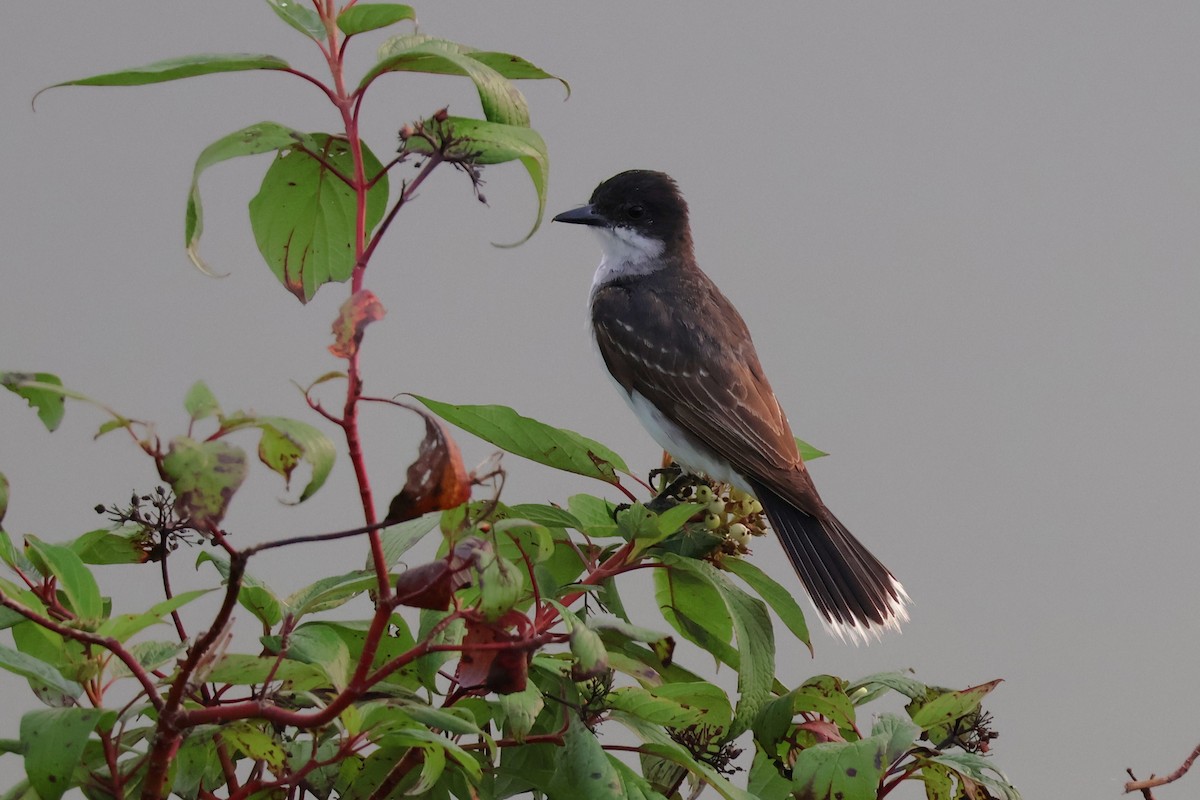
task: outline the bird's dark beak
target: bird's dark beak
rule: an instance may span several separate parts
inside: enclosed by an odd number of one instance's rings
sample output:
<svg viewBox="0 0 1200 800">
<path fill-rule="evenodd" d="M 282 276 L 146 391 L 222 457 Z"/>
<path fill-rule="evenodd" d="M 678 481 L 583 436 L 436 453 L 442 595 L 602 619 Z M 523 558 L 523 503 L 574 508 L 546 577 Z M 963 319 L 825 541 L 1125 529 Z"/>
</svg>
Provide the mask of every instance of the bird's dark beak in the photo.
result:
<svg viewBox="0 0 1200 800">
<path fill-rule="evenodd" d="M 596 212 L 595 207 L 590 204 L 561 213 L 554 217 L 552 221 L 603 227 L 608 225 L 608 220 Z"/>
</svg>

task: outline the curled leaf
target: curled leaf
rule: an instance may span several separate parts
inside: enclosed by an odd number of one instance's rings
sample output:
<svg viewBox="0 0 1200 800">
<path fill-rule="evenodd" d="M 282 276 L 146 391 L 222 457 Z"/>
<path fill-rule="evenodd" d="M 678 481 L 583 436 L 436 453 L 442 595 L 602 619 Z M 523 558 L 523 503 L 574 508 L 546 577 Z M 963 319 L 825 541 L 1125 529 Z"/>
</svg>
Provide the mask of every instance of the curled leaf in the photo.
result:
<svg viewBox="0 0 1200 800">
<path fill-rule="evenodd" d="M 329 351 L 337 358 L 351 359 L 356 353 L 361 342 L 364 330 L 369 323 L 382 319 L 386 315 L 386 310 L 373 292 L 364 289 L 357 292 L 345 301 L 340 308 L 339 313 L 332 326 L 335 343 L 329 346 Z"/>
<path fill-rule="evenodd" d="M 471 482 L 457 446 L 437 419 L 426 411 L 405 405 L 425 420 L 426 434 L 420 445 L 418 457 L 408 468 L 405 486 L 391 501 L 385 522 L 395 523 L 413 519 L 429 512 L 455 508 L 470 498 Z"/>
<path fill-rule="evenodd" d="M 455 677 L 461 691 L 476 694 L 492 692 L 503 695 L 525 691 L 528 684 L 529 652 L 520 643 L 520 638 L 497 624 L 474 620 L 467 620 L 466 633 L 462 643 L 463 649 Z M 512 647 L 488 647 L 510 642 Z"/>
</svg>

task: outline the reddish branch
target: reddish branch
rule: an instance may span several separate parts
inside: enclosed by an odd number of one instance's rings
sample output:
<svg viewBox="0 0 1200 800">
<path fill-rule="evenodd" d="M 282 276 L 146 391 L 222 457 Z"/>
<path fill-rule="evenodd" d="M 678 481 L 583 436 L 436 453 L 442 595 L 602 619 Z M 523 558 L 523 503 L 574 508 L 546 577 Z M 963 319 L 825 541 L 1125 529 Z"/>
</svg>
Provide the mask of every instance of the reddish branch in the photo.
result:
<svg viewBox="0 0 1200 800">
<path fill-rule="evenodd" d="M 1160 777 L 1153 775 L 1146 779 L 1138 780 L 1130 768 L 1126 770 L 1132 780 L 1126 783 L 1124 789 L 1125 794 L 1140 790 L 1146 800 L 1153 800 L 1153 796 L 1150 790 L 1155 787 L 1167 784 L 1177 780 L 1187 773 L 1200 755 L 1200 744 L 1198 744 L 1180 766 L 1174 771 L 1168 775 Z"/>
<path fill-rule="evenodd" d="M 41 614 L 7 595 L 0 593 L 0 605 L 15 611 L 39 626 L 57 633 L 65 638 L 100 647 L 111 652 L 124 663 L 141 685 L 149 701 L 154 708 L 161 711 L 164 703 L 151 677 L 133 655 L 117 640 L 67 626 Z"/>
</svg>

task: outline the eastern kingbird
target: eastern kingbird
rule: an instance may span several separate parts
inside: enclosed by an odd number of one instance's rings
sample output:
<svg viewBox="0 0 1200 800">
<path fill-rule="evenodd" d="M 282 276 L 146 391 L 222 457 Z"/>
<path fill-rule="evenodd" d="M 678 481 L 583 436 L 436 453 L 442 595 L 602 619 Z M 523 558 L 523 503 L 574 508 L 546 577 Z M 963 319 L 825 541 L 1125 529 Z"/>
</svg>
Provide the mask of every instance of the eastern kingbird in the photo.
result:
<svg viewBox="0 0 1200 800">
<path fill-rule="evenodd" d="M 908 593 L 889 571 L 844 527 L 822 501 L 799 454 L 790 426 L 763 372 L 745 322 L 731 303 L 696 265 L 686 203 L 673 180 L 661 172 L 636 170 L 621 173 L 599 185 L 585 206 L 559 214 L 553 220 L 590 226 L 599 236 L 603 252 L 588 298 L 595 343 L 613 379 L 648 432 L 685 470 L 739 487 L 759 499 L 799 578 L 826 623 L 838 637 L 864 641 L 907 620 Z"/>
</svg>

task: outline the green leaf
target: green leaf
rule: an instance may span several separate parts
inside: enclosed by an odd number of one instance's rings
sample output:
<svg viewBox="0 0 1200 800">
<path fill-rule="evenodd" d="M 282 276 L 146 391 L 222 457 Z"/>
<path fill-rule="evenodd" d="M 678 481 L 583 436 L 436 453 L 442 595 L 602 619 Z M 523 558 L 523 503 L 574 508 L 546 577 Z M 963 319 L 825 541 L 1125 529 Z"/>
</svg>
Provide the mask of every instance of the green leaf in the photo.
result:
<svg viewBox="0 0 1200 800">
<path fill-rule="evenodd" d="M 34 683 L 44 685 L 68 697 L 77 698 L 82 692 L 82 687 L 77 683 L 64 678 L 60 672 L 50 664 L 33 656 L 0 645 L 0 668 L 22 676 Z"/>
<path fill-rule="evenodd" d="M 888 672 L 874 674 L 860 679 L 847 688 L 847 694 L 851 696 L 856 706 L 861 706 L 880 696 L 889 689 L 897 692 L 912 700 L 923 699 L 928 691 L 926 685 L 901 672 Z"/>
<path fill-rule="evenodd" d="M 199 589 L 181 593 L 156 604 L 144 613 L 119 615 L 106 620 L 97 630 L 98 634 L 124 642 L 135 634 L 155 624 L 162 622 L 167 615 L 200 597 L 213 591 L 212 589 Z"/>
<path fill-rule="evenodd" d="M 943 765 L 926 761 L 921 766 L 918 775 L 925 785 L 926 800 L 954 800 L 953 783 L 950 769 Z"/>
<path fill-rule="evenodd" d="M 832 742 L 815 745 L 801 750 L 793 768 L 793 788 L 798 798 L 859 797 L 874 797 L 884 774 L 908 751 L 920 730 L 909 721 L 895 715 L 884 714 L 873 727 L 871 736 L 856 742 Z"/>
<path fill-rule="evenodd" d="M 65 412 L 64 393 L 54 389 L 63 385 L 60 378 L 50 373 L 28 373 L 6 372 L 0 374 L 0 384 L 25 399 L 31 408 L 35 408 L 41 421 L 50 432 L 55 431 L 61 422 Z"/>
<path fill-rule="evenodd" d="M 162 462 L 162 472 L 176 494 L 175 509 L 179 516 L 193 526 L 201 529 L 219 525 L 233 496 L 245 478 L 247 469 L 244 450 L 223 441 L 198 442 L 188 437 L 177 437 L 171 441 L 169 450 Z"/>
<path fill-rule="evenodd" d="M 480 165 L 492 165 L 519 161 L 528 173 L 536 193 L 538 205 L 535 221 L 530 231 L 520 240 L 501 247 L 512 247 L 526 242 L 540 227 L 544 214 L 549 165 L 548 151 L 541 136 L 525 124 L 514 125 L 463 117 L 451 116 L 440 122 L 430 120 L 424 123 L 426 130 L 436 132 L 435 141 L 442 146 L 441 151 L 448 159 Z M 431 154 L 434 148 L 431 142 L 419 136 L 413 136 L 404 141 L 405 151 Z"/>
<path fill-rule="evenodd" d="M 387 527 L 381 533 L 385 565 L 389 569 L 396 564 L 403 555 L 436 527 L 441 517 L 441 512 L 431 512 L 420 517 Z M 368 555 L 367 567 L 373 570 L 373 556 Z"/>
<path fill-rule="evenodd" d="M 606 697 L 605 702 L 609 708 L 619 710 L 652 724 L 676 728 L 685 728 L 700 724 L 702 714 L 700 710 L 672 699 L 658 696 L 640 687 L 620 687 L 611 691 Z"/>
<path fill-rule="evenodd" d="M 185 217 L 185 243 L 188 256 L 195 266 L 207 274 L 214 274 L 200 256 L 198 252 L 199 239 L 203 230 L 203 217 L 199 186 L 200 175 L 205 169 L 218 163 L 235 157 L 258 154 L 290 147 L 310 141 L 309 137 L 277 123 L 266 121 L 252 125 L 229 134 L 208 145 L 200 154 L 194 168 Z"/>
<path fill-rule="evenodd" d="M 272 735 L 267 733 L 253 723 L 246 721 L 237 721 L 222 727 L 219 736 L 232 748 L 243 753 L 251 759 L 264 761 L 275 772 L 284 766 L 286 758 L 285 753 L 280 743 Z"/>
<path fill-rule="evenodd" d="M 284 608 L 297 619 L 307 615 L 337 608 L 356 596 L 377 586 L 376 574 L 372 571 L 361 570 L 321 579 L 294 593 L 283 601 Z"/>
<path fill-rule="evenodd" d="M 625 796 L 619 776 L 607 757 L 595 735 L 585 727 L 576 715 L 570 715 L 567 729 L 563 736 L 563 744 L 554 781 L 558 791 L 551 792 L 550 796 L 570 797 L 574 800 L 608 800 Z"/>
<path fill-rule="evenodd" d="M 572 515 L 582 523 L 582 527 L 576 527 L 579 531 L 593 538 L 617 535 L 617 526 L 614 516 L 617 506 L 604 498 L 583 494 L 577 494 L 568 498 L 568 507 Z"/>
<path fill-rule="evenodd" d="M 333 628 L 319 623 L 310 623 L 301 626 L 294 632 L 289 640 L 287 654 L 289 658 L 317 667 L 327 675 L 335 689 L 341 691 L 346 687 L 352 671 L 350 652 L 345 642 Z"/>
<path fill-rule="evenodd" d="M 675 644 L 674 639 L 668 635 L 651 629 L 633 625 L 615 617 L 604 615 L 591 615 L 588 619 L 588 625 L 602 634 L 606 631 L 613 631 L 628 640 L 649 643 L 660 661 L 670 664 Z"/>
<path fill-rule="evenodd" d="M 286 23 L 304 35 L 318 41 L 322 41 L 326 38 L 327 32 L 325 26 L 320 17 L 316 12 L 302 4 L 302 0 L 267 0 L 273 11 Z"/>
<path fill-rule="evenodd" d="M 107 712 L 99 709 L 70 708 L 30 711 L 21 717 L 20 736 L 25 745 L 25 773 L 41 800 L 59 800 L 67 790 L 76 785 L 73 774 L 81 761 L 85 746 L 93 730 Z"/>
<path fill-rule="evenodd" d="M 516 567 L 512 562 L 498 555 L 489 553 L 479 555 L 478 584 L 480 592 L 480 610 L 488 620 L 494 621 L 515 606 L 519 601 L 524 589 L 524 572 Z"/>
<path fill-rule="evenodd" d="M 69 547 L 45 543 L 31 535 L 26 537 L 26 546 L 32 558 L 40 560 L 59 583 L 59 587 L 65 595 L 70 608 L 83 623 L 97 622 L 104 616 L 104 603 L 96 580 L 78 555 Z"/>
<path fill-rule="evenodd" d="M 811 655 L 813 651 L 803 611 L 789 591 L 755 565 L 745 559 L 735 558 L 726 558 L 721 565 L 728 571 L 736 575 L 760 596 L 771 608 L 792 634 L 807 646 Z"/>
<path fill-rule="evenodd" d="M 258 417 L 254 424 L 263 431 L 258 450 L 260 461 L 285 478 L 285 484 L 289 483 L 291 473 L 300 460 L 306 461 L 312 468 L 310 480 L 295 502 L 299 503 L 308 499 L 323 485 L 331 470 L 335 459 L 336 451 L 332 441 L 314 426 L 296 420 L 280 417 Z"/>
<path fill-rule="evenodd" d="M 728 612 L 738 645 L 738 682 L 739 698 L 729 733 L 730 737 L 738 736 L 749 727 L 770 698 L 774 676 L 775 643 L 769 614 L 765 605 L 732 584 L 709 563 L 679 557 L 669 553 L 663 553 L 659 559 L 667 566 L 673 583 L 677 574 L 689 573 L 700 580 L 705 581 L 715 589 Z M 712 615 L 711 607 L 706 614 Z"/>
<path fill-rule="evenodd" d="M 676 702 L 697 713 L 700 724 L 725 730 L 729 730 L 733 717 L 733 713 L 728 695 L 725 691 L 711 683 L 704 681 L 692 681 L 688 682 L 672 682 L 650 687 L 649 691 L 655 696 Z"/>
<path fill-rule="evenodd" d="M 655 588 L 655 599 L 665 620 L 688 640 L 698 645 L 722 660 L 729 660 L 721 645 L 728 646 L 733 636 L 732 619 L 719 591 L 707 577 L 691 568 L 657 569 L 652 572 Z"/>
<path fill-rule="evenodd" d="M 582 531 L 583 527 L 581 522 L 570 512 L 556 506 L 530 503 L 510 506 L 509 511 L 513 517 L 521 518 L 551 528 L 570 528 Z"/>
<path fill-rule="evenodd" d="M 121 533 L 115 533 L 105 529 L 98 529 L 85 533 L 70 543 L 70 547 L 81 559 L 85 564 L 100 565 L 127 564 L 144 563 L 148 558 L 145 535 L 134 527 Z"/>
<path fill-rule="evenodd" d="M 820 450 L 798 437 L 794 437 L 800 454 L 804 461 L 809 461 L 829 455 L 827 452 Z"/>
<path fill-rule="evenodd" d="M 490 66 L 471 57 L 472 49 L 449 41 L 416 34 L 393 37 L 382 44 L 378 52 L 378 63 L 360 80 L 359 91 L 363 90 L 380 75 L 389 72 L 403 71 L 466 76 L 475 84 L 486 120 L 527 127 L 529 123 L 528 107 L 524 97 L 508 79 Z"/>
<path fill-rule="evenodd" d="M 142 667 L 148 670 L 156 669 L 175 659 L 183 653 L 185 645 L 178 641 L 144 641 L 129 646 L 128 650 Z M 109 663 L 108 674 L 113 678 L 130 676 L 131 672 L 124 662 L 114 658 Z"/>
<path fill-rule="evenodd" d="M 646 745 L 646 749 L 655 755 L 684 767 L 694 774 L 698 775 L 726 800 L 759 800 L 758 796 L 753 795 L 731 783 L 728 779 L 709 764 L 696 758 L 685 748 L 670 738 L 670 734 L 660 726 L 650 724 L 617 710 L 612 715 L 614 719 L 635 733 Z M 858 800 L 857 796 L 847 795 L 846 800 Z"/>
<path fill-rule="evenodd" d="M 192 421 L 197 421 L 220 413 L 220 406 L 215 396 L 203 381 L 196 381 L 185 395 L 184 406 Z"/>
<path fill-rule="evenodd" d="M 525 689 L 519 692 L 497 695 L 495 702 L 503 714 L 501 722 L 505 735 L 521 744 L 531 730 L 535 721 L 546 704 L 542 693 L 533 681 L 529 681 Z"/>
<path fill-rule="evenodd" d="M 263 582 L 252 576 L 249 572 L 244 572 L 238 599 L 240 604 L 268 627 L 274 627 L 282 618 L 282 604 L 273 592 Z M 230 565 L 226 557 L 209 552 L 203 552 L 198 555 L 195 563 L 198 568 L 201 563 L 209 562 L 213 564 L 224 579 L 228 581 Z"/>
<path fill-rule="evenodd" d="M 407 5 L 391 3 L 360 3 L 342 11 L 337 18 L 337 25 L 346 36 L 350 36 L 386 27 L 405 20 L 416 20 L 416 14 L 413 8 Z"/>
<path fill-rule="evenodd" d="M 38 95 L 51 88 L 74 85 L 89 86 L 128 86 L 152 84 L 202 75 L 226 72 L 254 70 L 281 70 L 289 68 L 287 62 L 272 55 L 234 53 L 230 54 L 198 54 L 162 60 L 141 66 L 58 83 L 39 91 Z"/>
<path fill-rule="evenodd" d="M 227 653 L 218 660 L 205 679 L 210 682 L 240 685 L 258 685 L 270 678 L 275 682 L 286 682 L 295 692 L 330 686 L 329 679 L 317 667 L 297 661 L 273 657 L 261 657 L 245 654 Z"/>
<path fill-rule="evenodd" d="M 497 520 L 492 526 L 496 541 L 497 552 L 515 562 L 522 560 L 522 554 L 535 564 L 546 561 L 554 554 L 555 544 L 549 529 L 530 521 L 516 518 Z"/>
<path fill-rule="evenodd" d="M 495 405 L 453 405 L 414 395 L 417 400 L 443 419 L 509 452 L 557 469 L 594 478 L 612 484 L 620 483 L 615 471 L 629 471 L 624 461 L 618 455 L 601 444 L 572 431 L 552 427 L 519 414 L 511 408 Z"/>
<path fill-rule="evenodd" d="M 754 759 L 749 772 L 747 788 L 752 795 L 759 798 L 775 797 L 782 798 L 789 797 L 791 793 L 791 782 L 780 774 L 779 770 L 761 747 L 756 747 Z"/>
<path fill-rule="evenodd" d="M 992 691 L 1001 681 L 996 680 L 960 691 L 930 689 L 938 694 L 927 702 L 914 701 L 910 706 L 912 721 L 923 730 L 929 730 L 935 726 L 948 724 L 967 714 L 978 710 L 983 697 Z"/>
<path fill-rule="evenodd" d="M 312 143 L 309 148 L 321 161 L 298 147 L 287 151 L 274 161 L 266 173 L 258 193 L 250 202 L 251 225 L 261 254 L 280 282 L 302 302 L 308 302 L 324 283 L 345 281 L 350 277 L 357 257 L 355 250 L 357 200 L 355 192 L 341 179 L 353 177 L 354 167 L 349 145 L 345 140 L 318 133 L 306 138 Z M 362 156 L 367 176 L 382 175 L 367 192 L 366 230 L 368 234 L 383 217 L 388 197 L 388 179 L 377 159 L 363 143 Z"/>
<path fill-rule="evenodd" d="M 946 766 L 957 774 L 982 785 L 1002 800 L 1021 800 L 1021 795 L 1011 784 L 1001 771 L 987 759 L 977 754 L 957 751 L 928 756 L 929 761 Z"/>
</svg>

